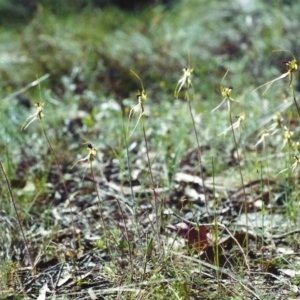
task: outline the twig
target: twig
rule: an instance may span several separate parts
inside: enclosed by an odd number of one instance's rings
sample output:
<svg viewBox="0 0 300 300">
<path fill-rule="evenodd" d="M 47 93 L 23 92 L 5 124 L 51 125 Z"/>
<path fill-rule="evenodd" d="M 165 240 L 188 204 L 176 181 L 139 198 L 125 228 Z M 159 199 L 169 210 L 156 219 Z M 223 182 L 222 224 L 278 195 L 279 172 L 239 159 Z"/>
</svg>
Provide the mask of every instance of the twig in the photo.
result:
<svg viewBox="0 0 300 300">
<path fill-rule="evenodd" d="M 295 229 L 297 230 L 293 230 L 282 234 L 274 235 L 266 236 L 269 238 L 276 239 L 280 239 L 285 237 L 291 235 L 295 234 L 300 233 L 300 229 Z"/>
</svg>

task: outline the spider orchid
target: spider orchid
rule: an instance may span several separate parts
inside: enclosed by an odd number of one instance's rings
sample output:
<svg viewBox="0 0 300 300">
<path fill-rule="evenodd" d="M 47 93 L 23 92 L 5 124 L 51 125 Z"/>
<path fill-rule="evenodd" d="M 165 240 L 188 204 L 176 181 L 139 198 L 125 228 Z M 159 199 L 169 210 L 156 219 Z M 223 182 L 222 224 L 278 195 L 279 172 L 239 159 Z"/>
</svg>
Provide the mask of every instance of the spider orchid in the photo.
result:
<svg viewBox="0 0 300 300">
<path fill-rule="evenodd" d="M 296 169 L 300 164 L 300 158 L 299 157 L 295 155 L 294 157 L 295 161 L 295 162 L 291 167 L 292 172 L 294 172 Z"/>
<path fill-rule="evenodd" d="M 254 146 L 255 147 L 256 147 L 260 144 L 262 143 L 263 144 L 263 148 L 265 148 L 266 139 L 271 135 L 273 135 L 268 131 L 266 131 L 266 132 L 262 134 L 260 139 L 259 140 Z"/>
<path fill-rule="evenodd" d="M 287 72 L 284 73 L 278 77 L 262 85 L 255 89 L 252 93 L 261 88 L 262 87 L 266 86 L 266 87 L 262 95 L 264 95 L 274 82 L 284 78 L 288 76 L 290 77 L 289 86 L 290 87 L 292 86 L 293 78 L 294 78 L 294 74 L 298 69 L 298 63 L 296 59 L 293 54 L 288 51 L 282 50 L 276 50 L 272 52 L 278 52 L 283 51 L 288 52 L 293 55 L 293 60 L 289 61 L 283 61 L 283 65 L 284 63 L 287 67 Z"/>
<path fill-rule="evenodd" d="M 280 112 L 273 117 L 273 119 L 274 121 L 267 130 L 263 131 L 263 134 L 261 131 L 261 136 L 259 140 L 254 146 L 255 147 L 259 145 L 261 142 L 263 145 L 264 148 L 266 140 L 268 137 L 273 135 L 281 129 L 284 128 L 283 122 L 283 118 L 281 117 Z"/>
<path fill-rule="evenodd" d="M 147 95 L 142 82 L 140 78 L 135 72 L 131 70 L 131 71 L 136 78 L 140 81 L 142 89 L 142 92 L 138 92 L 137 96 L 138 104 L 131 109 L 129 113 L 129 119 L 130 121 L 133 117 L 135 113 L 139 113 L 139 116 L 135 126 L 131 134 L 129 135 L 131 136 L 135 130 L 142 116 L 145 115 L 144 103 L 147 99 Z"/>
<path fill-rule="evenodd" d="M 185 67 L 185 68 L 182 69 L 183 73 L 183 75 L 179 80 L 175 89 L 174 95 L 176 99 L 177 97 L 178 99 L 179 93 L 184 86 L 188 89 L 191 85 L 192 86 L 191 76 L 193 72 L 193 69 Z"/>
<path fill-rule="evenodd" d="M 287 144 L 291 146 L 293 145 L 292 136 L 293 138 L 294 132 L 289 130 L 286 126 L 284 126 L 283 131 L 283 135 L 284 141 L 282 146 L 281 148 L 282 150 L 285 146 Z"/>
<path fill-rule="evenodd" d="M 246 114 L 242 113 L 239 115 L 235 117 L 237 117 L 237 121 L 230 126 L 223 132 L 218 135 L 221 136 L 219 135 L 224 135 L 228 132 L 232 130 L 234 130 L 240 127 L 242 123 L 245 119 L 245 115 Z"/>
<path fill-rule="evenodd" d="M 95 147 L 93 147 L 91 143 L 84 143 L 87 144 L 87 148 L 88 152 L 89 152 L 87 156 L 83 158 L 76 161 L 71 168 L 71 169 L 75 168 L 73 167 L 80 162 L 82 162 L 86 161 L 90 163 L 96 158 L 97 150 Z"/>
<path fill-rule="evenodd" d="M 44 103 L 40 102 L 37 102 L 35 105 L 37 108 L 36 112 L 27 118 L 25 122 L 21 128 L 21 130 L 26 130 L 29 126 L 32 123 L 36 120 L 40 120 L 44 116 L 43 111 L 44 107 Z"/>
<path fill-rule="evenodd" d="M 279 128 L 283 128 L 284 126 L 283 122 L 284 120 L 281 115 L 282 114 L 278 113 L 273 117 L 274 123 L 271 125 L 269 130 L 272 131 L 274 130 L 275 131 L 271 134 L 273 134 L 279 130 L 280 129 L 276 129 L 277 127 Z"/>
<path fill-rule="evenodd" d="M 228 112 L 230 109 L 230 101 L 235 101 L 235 100 L 231 98 L 230 94 L 233 89 L 233 87 L 229 86 L 231 87 L 224 88 L 226 87 L 220 87 L 220 92 L 223 98 L 222 102 L 210 112 L 212 113 L 220 107 L 221 107 L 224 102 L 227 101 L 228 107 Z"/>
<path fill-rule="evenodd" d="M 138 92 L 137 96 L 136 96 L 138 100 L 138 104 L 131 109 L 129 115 L 129 119 L 131 120 L 135 113 L 139 112 L 139 118 L 145 113 L 143 103 L 146 101 L 147 97 L 147 96 L 145 92 L 146 91 L 142 91 L 142 93 Z"/>
<path fill-rule="evenodd" d="M 212 113 L 220 107 L 221 107 L 224 102 L 227 101 L 228 109 L 229 112 L 230 110 L 230 102 L 240 102 L 238 101 L 233 99 L 230 94 L 233 89 L 233 87 L 232 86 L 226 87 L 220 86 L 219 91 L 220 89 L 220 94 L 222 95 L 223 99 L 221 103 L 210 112 Z M 229 71 L 227 70 L 225 74 L 222 79 L 221 84 L 227 75 Z"/>
<path fill-rule="evenodd" d="M 137 94 L 138 104 L 131 109 L 129 115 L 129 120 L 131 120 L 135 113 L 139 112 L 139 116 L 135 126 L 130 136 L 132 135 L 136 128 L 141 118 L 145 113 L 143 102 L 144 104 L 145 100 L 146 102 L 147 96 L 144 90 L 142 92 Z"/>
<path fill-rule="evenodd" d="M 300 164 L 300 156 L 299 158 L 296 154 L 294 157 L 295 161 L 293 165 L 289 168 L 287 168 L 279 172 L 277 175 L 281 174 L 289 170 L 290 168 L 292 172 L 295 172 L 298 167 Z"/>
</svg>

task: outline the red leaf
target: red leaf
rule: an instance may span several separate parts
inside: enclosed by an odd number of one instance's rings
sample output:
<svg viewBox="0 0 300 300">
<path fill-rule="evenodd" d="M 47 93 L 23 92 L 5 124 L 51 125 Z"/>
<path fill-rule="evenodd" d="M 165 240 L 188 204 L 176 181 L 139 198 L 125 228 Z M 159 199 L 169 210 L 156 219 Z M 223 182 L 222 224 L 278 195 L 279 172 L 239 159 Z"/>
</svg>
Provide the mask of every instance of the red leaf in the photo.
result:
<svg viewBox="0 0 300 300">
<path fill-rule="evenodd" d="M 206 226 L 202 225 L 196 226 L 191 225 L 184 222 L 181 222 L 174 225 L 167 226 L 167 228 L 172 229 L 170 230 L 176 231 L 179 236 L 187 240 L 187 244 L 196 252 L 205 251 L 210 247 L 209 243 L 207 239 L 207 230 Z"/>
</svg>

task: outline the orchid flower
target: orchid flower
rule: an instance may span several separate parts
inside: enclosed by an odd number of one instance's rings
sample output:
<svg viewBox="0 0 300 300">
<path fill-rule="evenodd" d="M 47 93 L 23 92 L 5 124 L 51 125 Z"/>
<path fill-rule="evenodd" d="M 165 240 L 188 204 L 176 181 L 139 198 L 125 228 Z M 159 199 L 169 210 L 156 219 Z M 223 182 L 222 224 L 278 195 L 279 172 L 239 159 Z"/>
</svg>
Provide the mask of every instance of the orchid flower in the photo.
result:
<svg viewBox="0 0 300 300">
<path fill-rule="evenodd" d="M 96 158 L 97 150 L 95 147 L 93 147 L 91 143 L 87 143 L 87 148 L 88 152 L 89 152 L 87 156 L 83 158 L 76 161 L 71 168 L 72 170 L 74 167 L 77 163 L 86 161 L 90 163 Z"/>
<path fill-rule="evenodd" d="M 241 123 L 245 120 L 245 115 L 246 114 L 242 113 L 241 114 L 237 116 L 237 121 L 230 126 L 223 132 L 218 135 L 221 136 L 219 135 L 224 135 L 228 132 L 232 130 L 234 130 L 240 127 Z"/>
<path fill-rule="evenodd" d="M 178 99 L 179 93 L 184 86 L 187 88 L 190 88 L 188 87 L 192 86 L 191 76 L 193 72 L 193 69 L 185 67 L 185 68 L 182 69 L 183 73 L 183 75 L 179 80 L 175 89 L 174 95 L 176 99 L 177 97 Z"/>
<path fill-rule="evenodd" d="M 262 87 L 266 86 L 266 88 L 263 93 L 262 95 L 264 95 L 274 82 L 284 78 L 288 76 L 290 77 L 289 86 L 290 87 L 292 86 L 293 78 L 294 78 L 294 74 L 298 69 L 298 63 L 295 57 L 292 55 L 293 56 L 293 60 L 289 61 L 283 61 L 283 65 L 284 63 L 287 67 L 287 72 L 284 73 L 278 77 L 262 85 L 255 89 L 252 93 Z M 272 52 L 276 52 L 283 51 L 291 53 L 289 51 L 281 50 L 276 50 Z"/>
<path fill-rule="evenodd" d="M 37 102 L 35 105 L 37 108 L 36 112 L 27 118 L 25 122 L 21 128 L 21 130 L 26 130 L 29 126 L 32 123 L 36 120 L 40 120 L 44 115 L 43 113 L 44 103 L 40 102 Z"/>
</svg>

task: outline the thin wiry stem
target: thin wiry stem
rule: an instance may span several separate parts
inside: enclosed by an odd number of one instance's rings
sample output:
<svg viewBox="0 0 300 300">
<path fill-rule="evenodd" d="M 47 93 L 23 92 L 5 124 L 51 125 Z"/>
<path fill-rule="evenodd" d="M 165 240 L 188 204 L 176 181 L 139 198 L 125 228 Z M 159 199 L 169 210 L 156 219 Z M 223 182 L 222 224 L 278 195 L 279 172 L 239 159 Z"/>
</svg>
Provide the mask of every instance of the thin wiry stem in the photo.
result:
<svg viewBox="0 0 300 300">
<path fill-rule="evenodd" d="M 99 212 L 100 217 L 104 227 L 105 227 L 104 216 L 103 218 L 102 207 L 101 198 L 99 193 L 96 181 L 94 175 L 93 167 L 92 162 L 92 160 L 90 160 L 89 163 L 90 164 L 90 168 L 92 179 L 93 184 L 95 191 L 97 195 L 98 204 Z"/>
<path fill-rule="evenodd" d="M 156 191 L 155 186 L 152 170 L 152 164 L 150 160 L 149 152 L 149 148 L 147 139 L 146 132 L 143 115 L 142 115 L 141 121 L 142 119 L 142 127 L 145 144 L 146 150 L 147 159 L 148 163 L 148 167 L 151 181 L 153 194 L 155 205 L 156 224 L 157 228 L 157 233 L 158 241 L 160 241 L 160 237 L 159 232 L 160 234 L 160 229 L 159 212 L 159 207 L 161 208 L 158 202 L 159 202 L 158 196 Z M 143 104 L 141 105 L 142 113 L 143 114 L 144 114 L 144 108 Z"/>
<path fill-rule="evenodd" d="M 295 92 L 295 91 L 292 85 L 291 86 L 292 94 L 295 105 L 299 116 L 300 116 L 300 109 L 296 99 Z"/>
<path fill-rule="evenodd" d="M 88 155 L 84 158 L 77 160 L 73 166 L 72 165 L 72 169 L 77 163 L 86 161 L 89 163 L 92 180 L 94 189 L 96 193 L 98 202 L 98 209 L 100 217 L 105 233 L 105 234 L 109 233 L 112 238 L 117 245 L 117 242 L 114 237 L 111 233 L 106 225 L 103 215 L 102 210 L 102 203 L 96 180 L 94 174 L 93 165 L 92 163 L 96 157 L 97 149 L 93 147 L 91 143 L 88 142 L 83 144 L 87 144 Z M 107 243 L 108 239 L 105 239 L 106 244 L 107 248 L 111 253 L 111 250 L 109 244 Z"/>
<path fill-rule="evenodd" d="M 196 125 L 193 114 L 192 109 L 191 103 L 189 97 L 188 92 L 185 93 L 185 98 L 187 101 L 189 106 L 189 110 L 192 121 L 194 131 L 196 140 L 198 153 L 198 157 L 200 168 L 200 175 L 202 183 L 203 190 L 206 207 L 206 211 L 208 216 L 209 216 L 208 207 L 208 199 L 207 194 L 204 177 L 203 171 L 202 156 L 198 134 L 197 130 L 196 129 Z M 193 98 L 195 98 L 194 89 L 193 90 Z"/>
<path fill-rule="evenodd" d="M 149 148 L 147 139 L 145 126 L 144 121 L 144 113 L 145 115 L 144 102 L 146 101 L 147 97 L 146 91 L 145 91 L 143 83 L 139 76 L 133 71 L 131 69 L 131 72 L 139 81 L 141 85 L 142 89 L 141 94 L 140 92 L 137 96 L 138 101 L 138 105 L 131 109 L 129 116 L 129 120 L 134 114 L 134 113 L 140 111 L 139 116 L 138 123 L 141 119 L 142 125 L 142 129 L 145 143 L 147 160 L 148 162 L 148 166 L 151 182 L 154 200 L 155 209 L 156 223 L 157 228 L 156 229 L 157 237 L 159 245 L 160 243 L 160 223 L 159 216 L 158 212 L 159 204 L 158 196 L 156 191 L 155 186 L 152 170 L 152 165 L 150 159 L 149 152 Z M 136 125 L 134 129 L 135 129 L 137 125 Z"/>
<path fill-rule="evenodd" d="M 66 195 L 68 203 L 70 206 L 71 220 L 73 229 L 72 234 L 73 234 L 73 238 L 75 241 L 76 235 L 73 214 L 71 205 L 71 201 L 66 185 L 61 167 L 58 160 L 54 150 L 48 137 L 46 132 L 42 118 L 44 117 L 43 111 L 44 107 L 44 103 L 40 102 L 39 101 L 36 105 L 37 109 L 36 113 L 28 117 L 25 122 L 21 129 L 22 130 L 24 130 L 28 128 L 28 126 L 36 120 L 39 120 L 41 128 L 51 152 L 53 156 L 55 161 L 62 181 Z M 27 125 L 26 124 L 27 121 L 29 121 Z"/>
<path fill-rule="evenodd" d="M 132 253 L 132 247 L 129 240 L 129 237 L 127 225 L 125 220 L 126 220 L 122 209 L 118 197 L 116 197 L 116 200 L 121 213 L 122 218 L 124 226 L 124 230 L 125 236 L 127 243 L 129 251 L 129 259 L 131 263 L 130 265 L 131 267 L 131 278 L 130 276 L 131 280 L 133 276 L 134 267 Z"/>
<path fill-rule="evenodd" d="M 107 227 L 105 223 L 105 222 L 102 211 L 102 204 L 100 194 L 98 190 L 97 184 L 95 179 L 94 174 L 92 163 L 92 159 L 89 160 L 91 174 L 94 188 L 96 192 L 97 196 L 98 204 L 98 209 L 101 221 L 106 234 L 108 231 L 110 235 L 116 244 L 117 244 L 117 241 L 116 241 L 111 233 Z M 107 239 L 105 239 L 106 245 L 108 250 L 110 247 L 107 241 Z"/>
<path fill-rule="evenodd" d="M 20 277 L 18 273 L 18 270 L 14 269 L 13 270 L 13 276 L 14 274 L 16 278 L 21 289 L 25 299 L 28 300 L 29 300 L 29 298 L 25 290 L 25 288 Z"/>
<path fill-rule="evenodd" d="M 193 71 L 193 69 L 189 67 L 185 68 L 183 68 L 183 75 L 179 80 L 175 89 L 174 95 L 176 99 L 177 97 L 178 99 L 179 93 L 184 86 L 186 90 L 184 94 L 184 98 L 188 103 L 194 131 L 196 139 L 198 152 L 198 157 L 200 168 L 200 175 L 202 183 L 204 196 L 206 205 L 206 209 L 207 215 L 209 215 L 208 210 L 208 201 L 204 178 L 202 160 L 202 155 L 199 140 L 195 122 L 194 118 L 190 101 L 189 90 L 189 88 L 192 88 L 192 92 L 193 100 L 195 100 L 195 94 L 194 89 L 191 78 Z M 189 66 L 190 64 L 190 56 L 189 58 Z"/>
<path fill-rule="evenodd" d="M 246 218 L 246 226 L 248 229 L 248 219 L 247 210 L 248 212 L 247 206 L 247 202 L 246 193 L 243 175 L 241 165 L 241 161 L 239 152 L 238 147 L 235 131 L 233 127 L 233 123 L 231 110 L 229 110 L 229 116 L 230 122 L 232 129 L 233 138 L 235 146 L 238 163 L 239 172 L 241 180 L 244 197 L 244 210 Z M 248 240 L 248 230 L 246 233 L 246 248 L 248 254 L 248 249 L 249 245 Z"/>
<path fill-rule="evenodd" d="M 21 222 L 19 214 L 16 206 L 16 202 L 14 198 L 10 184 L 2 162 L 0 162 L 0 165 L 2 173 L 3 173 L 10 196 L 13 206 L 16 216 L 17 221 L 26 249 L 29 259 L 31 266 L 33 275 L 35 273 L 34 268 L 34 264 L 29 251 L 28 245 Z"/>
<path fill-rule="evenodd" d="M 67 188 L 62 169 L 55 152 L 47 135 L 42 119 L 40 117 L 40 122 L 42 130 L 42 131 L 48 144 L 55 161 L 61 178 L 65 193 L 67 198 L 68 204 L 70 207 L 71 219 L 73 230 L 73 238 L 75 241 L 76 237 L 75 226 L 73 214 L 72 209 L 72 205 Z"/>
<path fill-rule="evenodd" d="M 130 187 L 132 204 L 133 212 L 134 223 L 136 230 L 137 237 L 138 236 L 140 236 L 139 232 L 138 219 L 137 209 L 137 205 L 135 197 L 133 190 L 132 181 L 131 166 L 129 153 L 128 136 L 128 129 L 126 132 L 125 126 L 123 121 L 123 132 L 125 139 L 126 156 L 128 171 L 129 183 Z"/>
</svg>

